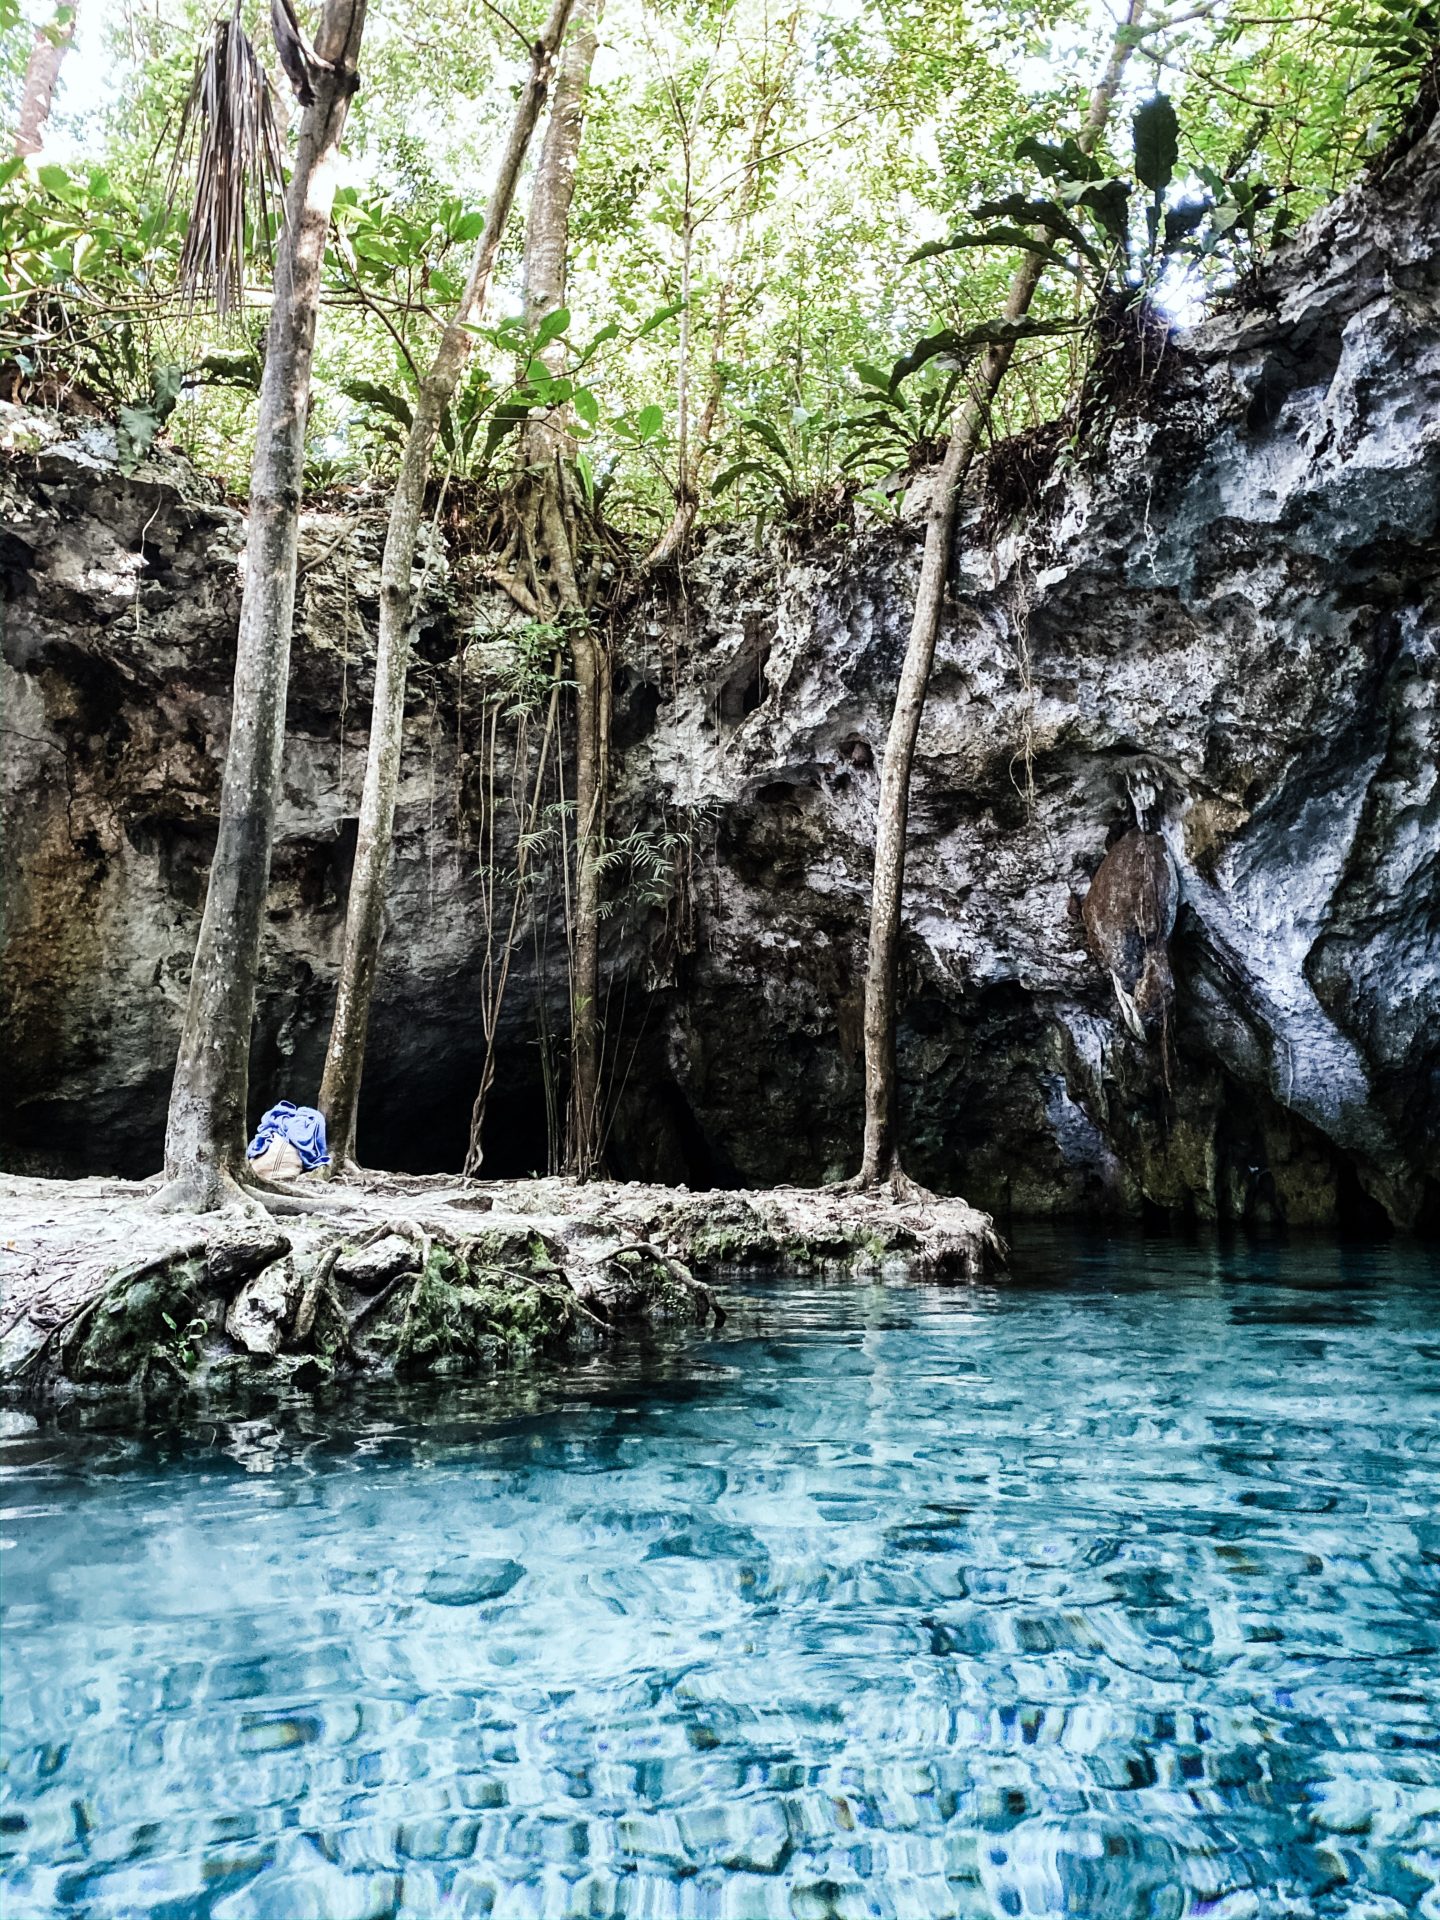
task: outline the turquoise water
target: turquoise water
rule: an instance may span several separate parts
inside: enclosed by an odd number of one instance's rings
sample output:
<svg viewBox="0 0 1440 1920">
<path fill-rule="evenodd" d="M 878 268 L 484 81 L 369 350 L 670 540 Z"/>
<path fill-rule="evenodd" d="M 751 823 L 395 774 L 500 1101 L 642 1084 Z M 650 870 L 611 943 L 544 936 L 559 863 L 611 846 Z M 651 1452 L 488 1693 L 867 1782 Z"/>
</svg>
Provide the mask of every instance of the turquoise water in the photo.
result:
<svg viewBox="0 0 1440 1920">
<path fill-rule="evenodd" d="M 5 1920 L 67 1914 L 97 1920 L 360 1920 L 360 1916 L 980 1916 L 1440 1918 L 1440 1273 L 1414 1252 L 1318 1246 L 1271 1250 L 1024 1244 L 1015 1285 L 960 1290 L 793 1279 L 735 1285 L 728 1328 L 569 1372 L 475 1389 L 379 1394 L 128 1437 L 93 1421 L 31 1431 L 12 1413 L 3 1447 Z"/>
</svg>

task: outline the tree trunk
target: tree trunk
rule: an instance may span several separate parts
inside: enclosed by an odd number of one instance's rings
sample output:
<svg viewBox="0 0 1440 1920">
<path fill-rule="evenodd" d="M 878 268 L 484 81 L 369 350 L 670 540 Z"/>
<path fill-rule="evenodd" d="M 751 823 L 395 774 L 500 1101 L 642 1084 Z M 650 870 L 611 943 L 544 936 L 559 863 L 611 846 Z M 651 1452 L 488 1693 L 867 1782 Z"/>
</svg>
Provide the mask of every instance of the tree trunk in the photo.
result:
<svg viewBox="0 0 1440 1920">
<path fill-rule="evenodd" d="M 682 277 L 677 379 L 677 478 L 675 507 L 664 531 L 646 555 L 644 566 L 647 571 L 667 564 L 684 548 L 698 511 L 702 471 L 723 397 L 722 359 L 739 269 L 741 245 L 748 220 L 758 200 L 765 149 L 775 113 L 789 84 L 802 10 L 797 7 L 789 17 L 782 61 L 775 80 L 760 97 L 743 166 L 739 196 L 730 223 L 730 264 L 716 299 L 709 354 L 708 390 L 697 424 L 691 426 L 690 363 L 692 358 L 690 312 L 694 228 L 687 163 L 686 207 L 682 232 Z"/>
<path fill-rule="evenodd" d="M 930 501 L 916 601 L 884 755 L 879 798 L 864 1009 L 865 1121 L 863 1160 L 858 1182 L 863 1187 L 903 1180 L 899 1147 L 896 1044 L 899 956 L 909 799 L 914 756 L 941 621 L 959 494 L 1015 348 L 998 343 L 983 354 L 969 395 L 958 412 Z M 1116 35 L 1105 71 L 1093 92 L 1079 145 L 1089 154 L 1103 132 L 1134 38 L 1145 0 L 1130 0 L 1127 16 Z M 1027 254 L 1012 279 L 1005 311 L 1007 319 L 1019 320 L 1028 312 L 1045 268 L 1040 255 Z"/>
<path fill-rule="evenodd" d="M 597 1172 L 601 1161 L 599 971 L 600 855 L 603 849 L 605 786 L 603 757 L 605 679 L 600 645 L 584 609 L 576 575 L 575 552 L 562 459 L 574 453 L 574 443 L 564 416 L 536 422 L 527 437 L 527 459 L 540 472 L 539 526 L 543 551 L 550 567 L 550 586 L 565 622 L 576 688 L 575 836 L 576 886 L 571 958 L 571 1085 L 566 1157 L 568 1170 L 581 1180 Z M 571 205 L 584 125 L 585 100 L 604 0 L 583 0 L 563 64 L 531 197 L 525 244 L 524 302 L 527 325 L 535 329 L 546 316 L 565 305 Z"/>
<path fill-rule="evenodd" d="M 596 50 L 604 0 L 579 0 L 572 31 L 559 68 L 551 108 L 531 195 L 526 228 L 523 273 L 523 296 L 526 325 L 532 332 L 546 315 L 566 304 L 569 220 L 584 124 L 585 97 Z"/>
<path fill-rule="evenodd" d="M 73 41 L 78 0 L 70 0 L 70 5 L 57 8 L 55 20 L 48 26 L 37 28 L 28 62 L 14 144 L 14 154 L 21 156 L 37 154 L 42 150 L 61 65 Z"/>
<path fill-rule="evenodd" d="M 336 183 L 340 140 L 354 86 L 367 0 L 326 0 L 315 49 L 330 67 L 316 69 L 313 100 L 302 120 L 277 257 L 259 400 L 230 732 L 222 781 L 220 819 L 169 1109 L 165 1153 L 167 1181 L 161 1205 L 209 1209 L 237 1196 L 236 1175 L 243 1169 L 250 1041 L 283 748 L 306 423 L 322 267 Z"/>
<path fill-rule="evenodd" d="M 431 367 L 421 383 L 393 496 L 382 563 L 375 694 L 335 1013 L 319 1096 L 337 1169 L 353 1165 L 363 1057 L 383 926 L 385 885 L 390 861 L 403 737 L 404 707 L 414 608 L 413 574 L 425 493 L 441 423 L 472 350 L 471 328 L 478 322 L 525 156 L 545 99 L 552 67 L 574 0 L 553 0 L 550 15 L 531 51 L 530 73 L 519 99 L 460 306 L 445 329 Z"/>
<path fill-rule="evenodd" d="M 541 499 L 541 529 L 555 593 L 567 627 L 576 687 L 575 837 L 576 885 L 571 967 L 571 1085 L 566 1157 L 567 1171 L 582 1181 L 602 1170 L 600 984 L 600 902 L 607 777 L 605 762 L 608 684 L 602 647 L 583 607 L 574 567 L 573 548 L 562 502 L 559 462 L 545 479 Z"/>
</svg>

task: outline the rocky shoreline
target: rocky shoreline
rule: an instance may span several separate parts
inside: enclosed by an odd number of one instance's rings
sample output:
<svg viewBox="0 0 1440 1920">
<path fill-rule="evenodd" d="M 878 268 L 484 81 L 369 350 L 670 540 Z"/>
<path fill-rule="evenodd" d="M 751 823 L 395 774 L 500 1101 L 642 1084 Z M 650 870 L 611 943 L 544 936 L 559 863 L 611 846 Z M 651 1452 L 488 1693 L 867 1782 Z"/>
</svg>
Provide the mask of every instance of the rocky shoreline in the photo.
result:
<svg viewBox="0 0 1440 1920">
<path fill-rule="evenodd" d="M 306 1390 L 364 1375 L 467 1377 L 533 1359 L 564 1358 L 603 1346 L 646 1324 L 719 1325 L 725 1314 L 712 1282 L 728 1268 L 797 1265 L 864 1271 L 896 1264 L 937 1278 L 973 1279 L 1004 1258 L 989 1218 L 959 1200 L 789 1188 L 743 1192 L 542 1180 L 463 1185 L 451 1179 L 372 1175 L 346 1187 L 324 1183 L 277 1190 L 266 1205 L 176 1220 L 147 1206 L 155 1183 L 94 1179 L 65 1181 L 0 1175 L 0 1208 L 7 1223 L 0 1249 L 0 1391 L 11 1400 L 123 1391 L 224 1393 L 257 1384 Z"/>
</svg>

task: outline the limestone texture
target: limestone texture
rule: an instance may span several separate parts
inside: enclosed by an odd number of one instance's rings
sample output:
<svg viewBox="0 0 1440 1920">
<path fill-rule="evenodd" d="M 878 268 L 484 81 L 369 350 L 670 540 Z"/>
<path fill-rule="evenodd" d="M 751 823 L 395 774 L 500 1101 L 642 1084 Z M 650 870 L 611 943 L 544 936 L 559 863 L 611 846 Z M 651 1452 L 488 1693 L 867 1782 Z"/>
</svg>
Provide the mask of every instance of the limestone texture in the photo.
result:
<svg viewBox="0 0 1440 1920">
<path fill-rule="evenodd" d="M 1436 1228 L 1440 1219 L 1440 129 L 1434 126 L 1280 249 L 1245 302 L 1162 344 L 1095 411 L 1078 454 L 1042 437 L 998 451 L 966 499 L 912 800 L 900 1058 L 909 1171 L 992 1212 Z M 607 1013 L 616 1093 L 608 1149 L 616 1174 L 701 1188 L 820 1182 L 858 1165 L 862 970 L 877 777 L 919 556 L 925 475 L 895 483 L 895 516 L 710 534 L 684 570 L 628 609 L 618 640 L 612 839 L 664 845 L 673 874 L 664 895 L 606 920 Z M 238 606 L 242 516 L 172 454 L 120 476 L 105 428 L 10 411 L 2 427 L 4 950 L 0 960 L 0 1162 L 20 1172 L 146 1175 L 154 1170 L 215 819 Z M 436 555 L 412 675 L 389 916 L 361 1108 L 361 1159 L 414 1171 L 458 1169 L 481 1058 L 479 857 L 487 791 L 479 710 L 485 660 L 506 620 L 472 555 Z M 384 494 L 317 501 L 305 522 L 285 772 L 251 1080 L 252 1106 L 314 1097 L 328 1029 L 368 721 Z M 511 1176 L 544 1164 L 537 1008 L 564 1035 L 564 972 L 525 941 L 502 1023 L 487 1172 Z"/>
</svg>

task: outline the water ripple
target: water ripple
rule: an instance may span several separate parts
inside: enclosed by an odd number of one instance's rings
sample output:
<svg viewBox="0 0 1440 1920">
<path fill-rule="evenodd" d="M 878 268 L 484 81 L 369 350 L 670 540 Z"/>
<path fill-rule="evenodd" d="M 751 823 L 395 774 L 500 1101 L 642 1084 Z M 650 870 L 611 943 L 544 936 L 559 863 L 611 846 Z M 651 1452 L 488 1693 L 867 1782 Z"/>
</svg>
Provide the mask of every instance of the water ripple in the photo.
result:
<svg viewBox="0 0 1440 1920">
<path fill-rule="evenodd" d="M 277 1409 L 136 1438 L 79 1415 L 43 1430 L 12 1414 L 1 1425 L 5 1655 L 0 1801 L 6 1920 L 608 1919 L 1030 1920 L 1440 1920 L 1440 1276 L 1416 1253 L 1322 1247 L 1234 1251 L 1035 1240 L 1012 1287 L 955 1291 L 788 1280 L 750 1289 L 721 1341 L 680 1338 L 552 1377 Z"/>
</svg>

